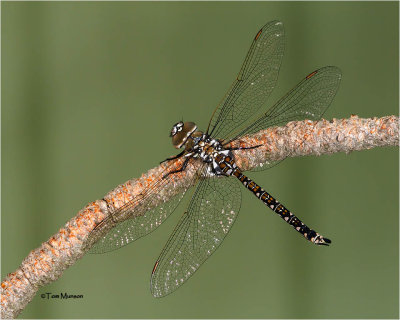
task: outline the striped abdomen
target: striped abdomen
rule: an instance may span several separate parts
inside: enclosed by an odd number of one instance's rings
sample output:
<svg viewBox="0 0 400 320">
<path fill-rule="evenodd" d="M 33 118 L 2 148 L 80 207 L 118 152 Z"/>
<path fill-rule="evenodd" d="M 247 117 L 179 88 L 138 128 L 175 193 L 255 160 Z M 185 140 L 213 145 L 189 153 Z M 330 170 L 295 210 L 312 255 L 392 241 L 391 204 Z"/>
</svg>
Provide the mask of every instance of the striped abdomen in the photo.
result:
<svg viewBox="0 0 400 320">
<path fill-rule="evenodd" d="M 232 173 L 233 176 L 237 177 L 242 184 L 247 188 L 258 198 L 272 210 L 276 213 L 283 219 L 292 226 L 308 240 L 316 244 L 321 245 L 327 245 L 332 242 L 329 239 L 325 238 L 312 229 L 311 229 L 306 225 L 292 213 L 258 185 L 252 180 L 246 176 L 236 167 Z"/>
</svg>

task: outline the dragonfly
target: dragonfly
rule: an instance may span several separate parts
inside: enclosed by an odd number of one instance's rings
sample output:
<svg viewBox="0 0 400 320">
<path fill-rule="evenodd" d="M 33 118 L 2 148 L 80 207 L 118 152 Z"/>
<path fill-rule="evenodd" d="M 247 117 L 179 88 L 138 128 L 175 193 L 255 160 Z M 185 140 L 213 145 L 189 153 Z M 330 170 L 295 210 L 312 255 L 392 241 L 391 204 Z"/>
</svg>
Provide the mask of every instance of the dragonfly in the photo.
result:
<svg viewBox="0 0 400 320">
<path fill-rule="evenodd" d="M 187 281 L 221 244 L 231 229 L 240 210 L 242 185 L 312 244 L 328 246 L 331 241 L 306 225 L 288 209 L 254 181 L 245 175 L 235 160 L 235 152 L 247 152 L 261 146 L 257 145 L 244 146 L 233 143 L 241 137 L 252 134 L 266 128 L 283 125 L 291 121 L 310 120 L 319 120 L 327 109 L 337 92 L 341 77 L 341 72 L 337 67 L 331 66 L 321 68 L 311 73 L 301 80 L 294 88 L 264 113 L 256 117 L 256 113 L 263 106 L 276 84 L 284 52 L 284 30 L 282 22 L 273 21 L 264 25 L 256 34 L 237 77 L 225 96 L 214 111 L 205 132 L 199 130 L 194 122 L 179 122 L 174 125 L 170 133 L 173 146 L 177 149 L 183 149 L 180 153 L 163 161 L 164 170 L 161 176 L 139 197 L 128 202 L 112 212 L 92 230 L 94 234 L 104 226 L 112 226 L 111 230 L 91 247 L 90 253 L 103 253 L 117 249 L 155 230 L 176 208 L 188 189 L 183 190 L 169 201 L 157 206 L 134 218 L 118 222 L 118 217 L 133 215 L 134 208 L 139 203 L 149 202 L 160 193 L 165 185 L 178 177 L 180 173 L 188 169 L 195 170 L 191 183 L 193 192 L 189 203 L 158 258 L 151 273 L 151 294 L 156 297 L 163 297 L 174 291 Z M 275 165 L 280 161 L 267 161 L 255 171 L 265 170 Z M 249 121 L 253 115 L 256 119 Z"/>
</svg>

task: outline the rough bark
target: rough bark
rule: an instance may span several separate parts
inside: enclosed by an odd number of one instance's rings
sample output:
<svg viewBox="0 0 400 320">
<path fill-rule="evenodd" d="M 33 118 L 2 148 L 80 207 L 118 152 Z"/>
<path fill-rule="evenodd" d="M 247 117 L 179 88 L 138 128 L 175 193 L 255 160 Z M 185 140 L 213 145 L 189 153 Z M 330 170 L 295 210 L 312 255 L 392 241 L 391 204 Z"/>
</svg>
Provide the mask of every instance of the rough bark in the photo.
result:
<svg viewBox="0 0 400 320">
<path fill-rule="evenodd" d="M 62 228 L 58 232 L 36 249 L 31 251 L 15 272 L 8 274 L 1 284 L 1 318 L 15 318 L 33 298 L 39 288 L 59 278 L 65 269 L 72 265 L 86 253 L 91 246 L 87 246 L 87 239 L 92 229 L 107 216 L 110 209 L 117 209 L 127 202 L 138 197 L 154 180 L 158 179 L 165 166 L 161 165 L 150 170 L 139 178 L 130 180 L 111 191 L 102 199 L 90 203 L 85 207 Z M 312 155 L 318 155 L 369 149 L 382 146 L 399 146 L 399 118 L 395 116 L 378 118 L 364 119 L 353 116 L 348 119 L 334 120 L 330 121 L 322 120 L 317 122 L 307 121 L 292 122 L 283 127 L 276 127 L 267 129 L 233 142 L 232 146 L 247 146 L 262 145 L 257 148 L 244 151 L 235 151 L 236 162 L 241 169 L 248 170 L 262 164 L 267 166 L 269 161 L 277 161 L 289 157 Z M 170 199 L 183 189 L 188 187 L 192 180 L 194 168 L 190 166 L 186 170 L 164 185 L 159 198 L 152 202 L 152 206 Z M 148 209 L 140 205 L 138 200 L 138 206 L 135 210 L 135 214 L 139 214 Z M 105 228 L 102 232 L 107 232 L 109 228 Z M 178 165 L 180 160 L 176 160 Z"/>
</svg>

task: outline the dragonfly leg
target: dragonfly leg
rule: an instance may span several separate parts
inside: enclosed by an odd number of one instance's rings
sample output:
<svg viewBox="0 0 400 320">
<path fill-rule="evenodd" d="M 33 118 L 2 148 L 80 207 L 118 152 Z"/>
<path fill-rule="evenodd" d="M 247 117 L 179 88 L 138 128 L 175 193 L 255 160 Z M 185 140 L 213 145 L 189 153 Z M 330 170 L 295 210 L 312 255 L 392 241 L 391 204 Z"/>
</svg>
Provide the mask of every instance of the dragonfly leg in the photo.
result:
<svg viewBox="0 0 400 320">
<path fill-rule="evenodd" d="M 258 146 L 244 147 L 228 148 L 225 149 L 233 151 L 236 150 L 245 150 L 254 149 L 259 147 L 263 145 L 256 145 Z"/>
<path fill-rule="evenodd" d="M 160 164 L 164 163 L 164 162 L 177 159 L 183 156 L 185 152 L 185 150 L 182 151 L 182 152 L 172 157 L 166 159 L 160 162 Z"/>
<path fill-rule="evenodd" d="M 181 168 L 174 170 L 170 172 L 169 172 L 163 176 L 163 180 L 164 179 L 168 176 L 172 174 L 178 173 L 184 171 L 186 168 L 190 159 L 191 158 L 186 158 Z"/>
</svg>

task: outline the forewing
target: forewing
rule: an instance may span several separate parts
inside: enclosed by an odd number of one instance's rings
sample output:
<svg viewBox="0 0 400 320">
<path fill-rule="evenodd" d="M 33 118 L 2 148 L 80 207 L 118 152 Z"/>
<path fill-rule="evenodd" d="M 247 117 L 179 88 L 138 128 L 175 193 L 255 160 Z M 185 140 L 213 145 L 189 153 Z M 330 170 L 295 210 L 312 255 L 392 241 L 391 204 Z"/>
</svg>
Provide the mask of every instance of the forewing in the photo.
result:
<svg viewBox="0 0 400 320">
<path fill-rule="evenodd" d="M 88 243 L 90 243 L 92 237 L 96 237 L 96 233 L 102 232 L 103 229 L 115 225 L 108 233 L 97 241 L 90 249 L 89 253 L 103 253 L 115 250 L 120 248 L 155 230 L 161 223 L 165 221 L 172 212 L 176 209 L 188 188 L 182 187 L 174 197 L 170 200 L 161 204 L 155 205 L 157 198 L 166 184 L 171 183 L 173 179 L 177 179 L 176 174 L 171 174 L 164 178 L 162 176 L 179 168 L 180 164 L 177 165 L 175 161 L 170 161 L 166 166 L 160 178 L 153 182 L 144 193 L 133 199 L 122 207 L 115 211 L 96 226 L 89 236 Z M 133 213 L 139 202 L 149 208 L 144 214 L 137 216 Z M 131 216 L 131 218 L 118 223 L 113 222 L 122 216 Z M 198 178 L 197 174 L 193 174 L 192 181 Z M 192 158 L 191 162 L 196 162 Z"/>
<path fill-rule="evenodd" d="M 294 88 L 280 100 L 263 115 L 250 125 L 239 133 L 233 140 L 248 134 L 252 134 L 269 127 L 280 126 L 292 121 L 311 120 L 319 120 L 331 103 L 338 90 L 341 78 L 341 72 L 339 68 L 332 66 L 327 66 L 313 72 L 306 77 Z M 255 168 L 253 171 L 257 171 L 264 170 L 273 166 L 283 160 L 266 162 L 263 166 Z M 243 150 L 239 152 L 251 152 L 251 150 Z"/>
<path fill-rule="evenodd" d="M 266 101 L 275 86 L 284 52 L 284 31 L 283 24 L 277 21 L 273 21 L 266 24 L 256 35 L 248 52 L 238 76 L 225 97 L 215 111 L 210 121 L 208 132 L 212 137 L 223 139 L 227 138 L 230 133 L 253 115 Z"/>
<path fill-rule="evenodd" d="M 162 297 L 172 292 L 185 282 L 219 246 L 229 231 L 233 224 L 240 209 L 241 199 L 241 195 L 240 186 L 234 177 L 215 177 L 203 180 L 200 182 L 192 198 L 187 211 L 183 215 L 169 239 L 157 261 L 153 270 L 151 278 L 151 288 L 152 294 L 156 297 Z"/>
</svg>

